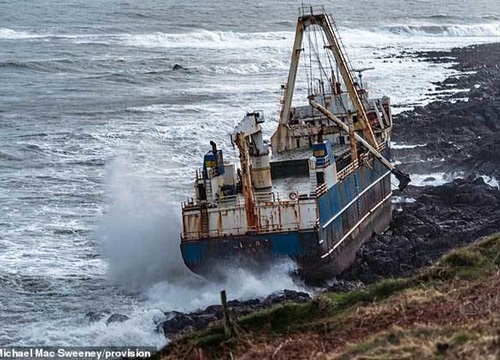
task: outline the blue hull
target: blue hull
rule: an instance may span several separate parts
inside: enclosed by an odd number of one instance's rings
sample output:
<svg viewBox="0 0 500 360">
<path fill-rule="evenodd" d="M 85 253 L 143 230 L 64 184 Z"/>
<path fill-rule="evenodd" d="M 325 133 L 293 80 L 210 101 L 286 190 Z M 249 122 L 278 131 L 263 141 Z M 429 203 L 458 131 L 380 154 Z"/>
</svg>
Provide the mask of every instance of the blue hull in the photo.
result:
<svg viewBox="0 0 500 360">
<path fill-rule="evenodd" d="M 371 168 L 362 166 L 317 198 L 319 217 L 318 227 L 307 231 L 276 232 L 270 233 L 257 233 L 235 236 L 213 237 L 181 242 L 182 255 L 187 266 L 194 272 L 206 276 L 214 272 L 223 272 L 232 266 L 262 269 L 265 264 L 272 264 L 284 258 L 294 259 L 305 277 L 313 279 L 327 278 L 340 273 L 348 267 L 354 260 L 356 252 L 362 244 L 375 233 L 383 232 L 389 225 L 391 218 L 390 197 L 391 193 L 390 174 L 378 160 L 374 160 Z"/>
</svg>

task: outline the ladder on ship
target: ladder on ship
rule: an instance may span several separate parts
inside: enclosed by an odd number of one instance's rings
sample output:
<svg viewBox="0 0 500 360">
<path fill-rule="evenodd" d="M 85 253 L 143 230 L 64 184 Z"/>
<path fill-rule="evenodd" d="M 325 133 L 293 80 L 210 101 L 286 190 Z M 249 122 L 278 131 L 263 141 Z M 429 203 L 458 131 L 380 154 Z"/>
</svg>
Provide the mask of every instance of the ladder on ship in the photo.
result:
<svg viewBox="0 0 500 360">
<path fill-rule="evenodd" d="M 208 236 L 209 234 L 209 221 L 208 210 L 206 206 L 206 205 L 201 207 L 200 212 L 201 220 L 200 218 L 201 228 L 201 232 L 203 236 Z"/>
</svg>

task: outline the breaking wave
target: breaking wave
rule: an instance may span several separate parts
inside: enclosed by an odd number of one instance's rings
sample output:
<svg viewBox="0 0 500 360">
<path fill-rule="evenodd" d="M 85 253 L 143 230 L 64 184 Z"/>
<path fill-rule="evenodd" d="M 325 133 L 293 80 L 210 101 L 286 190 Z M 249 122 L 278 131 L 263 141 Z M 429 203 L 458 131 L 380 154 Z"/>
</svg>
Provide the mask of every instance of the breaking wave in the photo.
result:
<svg viewBox="0 0 500 360">
<path fill-rule="evenodd" d="M 135 35 L 128 34 L 120 35 L 117 40 L 127 46 L 150 47 L 179 48 L 201 48 L 212 49 L 233 48 L 237 49 L 242 48 L 271 48 L 282 47 L 288 50 L 294 33 L 285 31 L 275 32 L 244 33 L 240 32 L 223 32 L 199 30 L 191 33 L 179 34 L 158 33 Z M 359 36 L 361 32 L 370 35 L 384 34 L 410 37 L 414 36 L 435 37 L 500 37 L 500 22 L 464 25 L 454 24 L 396 25 L 384 26 L 367 30 L 344 28 L 339 29 L 342 35 L 349 36 Z"/>
<path fill-rule="evenodd" d="M 397 35 L 413 36 L 446 37 L 500 37 L 500 23 L 484 23 L 486 24 L 464 25 L 402 25 L 386 26 L 378 29 L 377 32 L 394 34 Z"/>
<path fill-rule="evenodd" d="M 230 298 L 245 299 L 255 297 L 264 297 L 275 291 L 286 289 L 304 290 L 301 284 L 296 284 L 290 275 L 296 266 L 292 261 L 285 261 L 274 266 L 268 271 L 257 275 L 241 269 L 228 270 L 227 278 L 219 281 L 209 281 L 191 273 L 183 263 L 179 247 L 181 227 L 180 210 L 178 206 L 167 199 L 168 195 L 164 198 L 159 197 L 157 191 L 150 191 L 153 186 L 149 180 L 134 176 L 124 159 L 117 159 L 110 167 L 110 183 L 114 204 L 100 225 L 97 234 L 108 264 L 108 272 L 110 280 L 127 292 L 142 293 L 148 306 L 160 308 L 164 310 L 193 310 L 219 302 L 220 290 L 226 289 Z"/>
<path fill-rule="evenodd" d="M 4 28 L 0 28 L 0 39 L 32 39 L 36 38 L 65 39 L 72 42 L 90 44 L 102 44 L 109 45 L 114 43 L 128 46 L 154 48 L 190 48 L 223 49 L 232 48 L 237 49 L 246 48 L 250 49 L 282 47 L 288 49 L 293 38 L 293 32 L 289 31 L 265 32 L 253 32 L 211 31 L 201 29 L 188 33 L 166 33 L 160 32 L 145 34 L 36 34 Z M 385 26 L 364 30 L 341 27 L 340 33 L 348 36 L 366 32 L 373 35 L 380 34 L 385 34 L 401 36 L 452 37 L 500 37 L 500 23 L 496 21 L 476 24 L 434 24 L 434 20 L 450 20 L 447 15 L 439 14 L 431 18 L 429 24 L 414 25 L 398 24 Z"/>
<path fill-rule="evenodd" d="M 500 17 L 492 14 L 488 15 L 477 16 L 473 15 L 465 16 L 456 14 L 442 13 L 437 14 L 417 17 L 410 17 L 409 19 L 431 20 L 432 21 L 449 21 L 474 23 L 478 23 L 484 21 L 489 21 L 500 20 Z"/>
<path fill-rule="evenodd" d="M 109 186 L 112 192 L 113 205 L 100 224 L 97 235 L 100 240 L 103 252 L 108 262 L 108 270 L 111 281 L 129 291 L 140 291 L 149 286 L 170 276 L 177 276 L 177 271 L 184 272 L 184 267 L 179 254 L 179 248 L 180 220 L 176 213 L 177 208 L 173 207 L 167 200 L 160 198 L 149 189 L 150 185 L 146 180 L 135 176 L 125 159 L 118 158 L 111 165 L 109 172 Z"/>
<path fill-rule="evenodd" d="M 192 275 L 177 279 L 171 278 L 156 284 L 143 292 L 147 299 L 146 303 L 151 307 L 156 307 L 165 310 L 191 311 L 201 309 L 209 305 L 220 303 L 220 290 L 226 290 L 229 299 L 247 300 L 253 298 L 263 298 L 274 292 L 278 292 L 287 289 L 303 291 L 309 291 L 304 287 L 295 283 L 289 273 L 297 267 L 291 260 L 276 264 L 267 271 L 258 275 L 240 268 L 228 270 L 227 279 L 216 282 L 205 280 Z"/>
<path fill-rule="evenodd" d="M 204 72 L 207 72 L 219 74 L 240 74 L 257 73 L 270 70 L 274 70 L 279 69 L 284 70 L 288 69 L 289 62 L 278 60 L 267 60 L 259 63 L 252 63 L 232 65 L 220 65 L 204 66 L 200 66 L 197 70 Z"/>
<path fill-rule="evenodd" d="M 16 31 L 8 28 L 0 28 L 0 39 L 24 39 L 37 38 L 41 36 L 33 34 L 26 32 L 20 31 Z"/>
<path fill-rule="evenodd" d="M 251 45 L 251 49 L 257 46 L 264 46 L 273 44 L 277 41 L 288 41 L 293 37 L 293 32 L 270 32 L 250 33 L 228 32 L 199 30 L 191 33 L 177 34 L 161 33 L 133 35 L 127 34 L 121 36 L 122 41 L 127 45 L 134 46 L 157 47 L 192 47 L 223 48 L 228 46 L 235 47 L 247 47 Z"/>
</svg>

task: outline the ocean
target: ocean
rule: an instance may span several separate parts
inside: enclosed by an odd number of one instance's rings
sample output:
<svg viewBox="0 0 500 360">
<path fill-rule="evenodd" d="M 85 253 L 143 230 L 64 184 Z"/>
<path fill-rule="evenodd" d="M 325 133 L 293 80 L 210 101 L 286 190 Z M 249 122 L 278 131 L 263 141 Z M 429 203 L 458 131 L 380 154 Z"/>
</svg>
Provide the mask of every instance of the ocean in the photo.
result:
<svg viewBox="0 0 500 360">
<path fill-rule="evenodd" d="M 180 202 L 192 196 L 194 173 L 213 139 L 233 160 L 237 156 L 230 144 L 229 134 L 247 110 L 263 109 L 266 116 L 265 131 L 269 136 L 277 123 L 281 84 L 286 82 L 299 2 L 257 0 L 247 4 L 231 1 L 81 0 L 0 1 L 0 252 L 0 346 L 71 346 L 144 345 L 160 347 L 167 341 L 155 329 L 168 310 L 190 311 L 219 301 L 219 291 L 226 288 L 229 298 L 249 299 L 283 289 L 302 289 L 287 276 L 292 264 L 281 264 L 262 277 L 235 271 L 225 283 L 209 283 L 187 272 L 179 255 Z M 434 100 L 434 83 L 456 73 L 448 64 L 433 64 L 399 54 L 419 50 L 436 50 L 481 43 L 500 41 L 500 9 L 497 0 L 443 1 L 420 0 L 352 0 L 348 2 L 328 1 L 325 6 L 335 19 L 353 67 L 376 67 L 363 75 L 373 95 L 389 95 L 398 112 Z M 86 314 L 90 312 L 119 313 L 130 317 L 125 322 L 106 325 L 107 316 L 92 323 Z M 186 70 L 171 70 L 176 63 Z"/>
</svg>

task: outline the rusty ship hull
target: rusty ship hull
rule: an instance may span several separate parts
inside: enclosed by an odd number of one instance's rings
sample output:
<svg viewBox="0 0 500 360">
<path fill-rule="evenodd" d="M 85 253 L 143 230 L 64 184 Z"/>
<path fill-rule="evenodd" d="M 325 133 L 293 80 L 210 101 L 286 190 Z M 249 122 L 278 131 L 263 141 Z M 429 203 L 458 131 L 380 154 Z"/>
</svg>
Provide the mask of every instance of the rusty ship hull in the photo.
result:
<svg viewBox="0 0 500 360">
<path fill-rule="evenodd" d="M 391 220 L 391 188 L 390 173 L 377 159 L 372 159 L 373 168 L 361 166 L 336 185 L 319 196 L 315 200 L 318 211 L 317 225 L 310 229 L 300 229 L 289 227 L 301 220 L 293 221 L 288 224 L 275 224 L 278 231 L 240 234 L 229 234 L 221 236 L 207 236 L 181 242 L 181 250 L 184 261 L 190 270 L 204 276 L 218 276 L 234 268 L 245 268 L 254 271 L 263 270 L 283 260 L 290 259 L 297 263 L 302 276 L 311 281 L 317 281 L 337 275 L 349 267 L 354 260 L 356 252 L 363 243 L 375 233 L 381 233 L 388 227 Z M 296 204 L 290 204 L 294 209 L 294 213 L 300 214 L 300 202 L 310 200 L 297 198 Z M 214 208 L 213 215 L 218 216 Z"/>
</svg>

